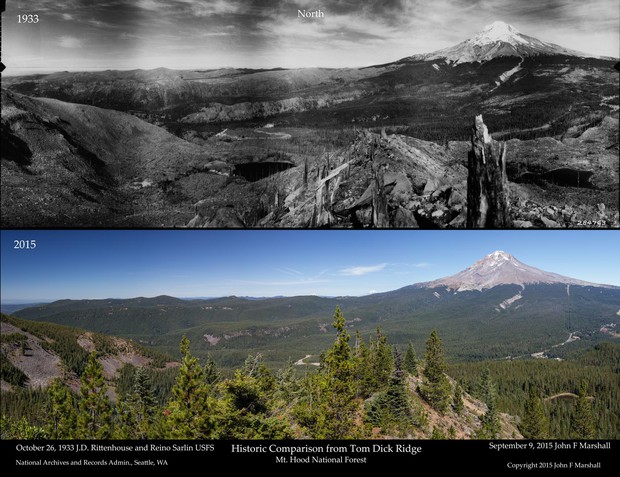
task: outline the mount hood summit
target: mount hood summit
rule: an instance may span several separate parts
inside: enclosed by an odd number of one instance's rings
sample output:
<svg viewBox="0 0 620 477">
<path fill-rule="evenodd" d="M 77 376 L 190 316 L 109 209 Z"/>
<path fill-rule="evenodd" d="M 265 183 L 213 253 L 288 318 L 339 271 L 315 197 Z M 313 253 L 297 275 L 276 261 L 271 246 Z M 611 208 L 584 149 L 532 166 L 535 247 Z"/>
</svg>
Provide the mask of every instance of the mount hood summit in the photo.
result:
<svg viewBox="0 0 620 477">
<path fill-rule="evenodd" d="M 458 292 L 476 290 L 480 291 L 502 285 L 518 285 L 523 288 L 529 284 L 561 284 L 581 286 L 591 286 L 609 288 L 617 288 L 612 286 L 592 283 L 541 270 L 537 268 L 524 264 L 511 255 L 503 251 L 495 251 L 478 261 L 468 268 L 454 275 L 428 282 L 417 284 L 422 288 L 437 288 L 442 287 Z"/>
<path fill-rule="evenodd" d="M 451 47 L 425 54 L 415 55 L 407 59 L 428 61 L 442 59 L 454 66 L 463 63 L 471 63 L 476 62 L 483 63 L 498 57 L 518 57 L 522 58 L 541 55 L 562 55 L 584 57 L 595 57 L 592 55 L 565 48 L 555 44 L 542 41 L 522 33 L 512 26 L 502 21 L 496 21 L 486 27 L 471 38 Z"/>
</svg>

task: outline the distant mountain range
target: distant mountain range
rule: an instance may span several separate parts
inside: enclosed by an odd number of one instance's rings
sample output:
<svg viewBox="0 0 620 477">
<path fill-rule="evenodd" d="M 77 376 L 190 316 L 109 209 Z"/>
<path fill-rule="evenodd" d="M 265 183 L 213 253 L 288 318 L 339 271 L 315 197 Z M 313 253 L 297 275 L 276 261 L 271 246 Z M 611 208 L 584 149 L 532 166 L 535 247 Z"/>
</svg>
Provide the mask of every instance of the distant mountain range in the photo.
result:
<svg viewBox="0 0 620 477">
<path fill-rule="evenodd" d="M 299 359 L 317 353 L 333 340 L 331 318 L 336 306 L 341 306 L 351 332 L 372 333 L 379 326 L 389 335 L 392 342 L 404 347 L 411 340 L 420 351 L 431 329 L 438 329 L 452 360 L 467 360 L 489 358 L 524 357 L 541 352 L 546 356 L 561 356 L 566 349 L 573 349 L 603 340 L 617 339 L 620 322 L 620 287 L 594 284 L 542 271 L 524 264 L 508 254 L 498 251 L 484 258 L 466 270 L 450 277 L 412 285 L 393 291 L 359 297 L 342 297 L 328 298 L 309 296 L 256 299 L 231 297 L 203 300 L 186 300 L 165 296 L 150 298 L 91 300 L 64 300 L 17 311 L 14 316 L 30 320 L 47 321 L 125 337 L 173 354 L 182 336 L 187 334 L 199 355 L 210 353 L 230 366 L 239 363 L 251 352 L 262 352 L 268 362 L 283 364 L 288 358 Z"/>
<path fill-rule="evenodd" d="M 29 308 L 40 305 L 45 304 L 51 301 L 46 300 L 44 301 L 40 301 L 29 303 L 0 303 L 0 312 L 7 314 L 12 314 L 17 311 L 22 309 Z"/>
<path fill-rule="evenodd" d="M 2 212 L 4 227 L 337 227 L 462 228 L 465 224 L 467 156 L 472 119 L 481 113 L 494 139 L 509 140 L 507 159 L 515 227 L 575 228 L 593 221 L 598 228 L 619 225 L 618 100 L 619 79 L 616 59 L 592 57 L 532 38 L 501 22 L 493 23 L 472 38 L 450 48 L 371 67 L 331 69 L 324 68 L 255 70 L 244 69 L 69 72 L 2 78 Z"/>
</svg>

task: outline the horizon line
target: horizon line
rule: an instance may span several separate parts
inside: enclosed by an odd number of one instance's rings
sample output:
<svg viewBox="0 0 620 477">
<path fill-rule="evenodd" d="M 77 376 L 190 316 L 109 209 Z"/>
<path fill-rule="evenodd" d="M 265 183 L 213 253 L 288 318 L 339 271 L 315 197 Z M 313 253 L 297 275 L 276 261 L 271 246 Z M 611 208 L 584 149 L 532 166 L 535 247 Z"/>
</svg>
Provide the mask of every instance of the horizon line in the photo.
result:
<svg viewBox="0 0 620 477">
<path fill-rule="evenodd" d="M 364 65 L 346 66 L 322 66 L 318 65 L 293 67 L 279 66 L 246 67 L 242 66 L 228 66 L 208 67 L 204 68 L 198 67 L 176 67 L 172 68 L 164 66 L 145 68 L 104 67 L 59 69 L 48 69 L 36 67 L 16 67 L 17 69 L 26 70 L 35 70 L 31 72 L 23 71 L 25 72 L 11 73 L 9 65 L 5 65 L 6 69 L 2 72 L 2 77 L 14 77 L 38 75 L 47 75 L 61 73 L 97 73 L 109 71 L 112 72 L 117 71 L 121 72 L 142 71 L 148 72 L 157 70 L 207 72 L 211 71 L 232 70 L 247 70 L 259 72 L 270 71 L 287 71 L 316 69 L 331 70 L 347 70 L 364 69 L 376 67 L 380 67 L 421 55 L 430 54 L 435 52 L 430 52 L 426 53 L 418 53 L 393 60 L 388 60 L 384 62 Z M 597 55 L 590 53 L 584 53 L 583 55 L 575 56 L 583 59 L 587 58 L 605 61 L 619 61 L 620 57 L 601 55 Z M 430 60 L 419 60 L 422 61 L 432 61 Z"/>
<path fill-rule="evenodd" d="M 279 295 L 265 296 L 240 295 L 232 294 L 216 296 L 186 296 L 188 297 L 169 295 L 164 294 L 148 296 L 112 297 L 97 298 L 99 297 L 77 298 L 61 298 L 29 299 L 13 300 L 8 298 L 8 301 L 0 300 L 0 305 L 6 306 L 11 305 L 36 304 L 42 303 L 47 304 L 59 301 L 81 301 L 92 300 L 96 301 L 115 300 L 153 299 L 161 297 L 172 298 L 182 300 L 215 300 L 225 298 L 237 298 L 259 300 L 286 298 L 308 297 L 329 298 L 352 298 L 365 296 L 387 292 L 374 292 L 357 295 L 330 295 L 308 294 Z"/>
<path fill-rule="evenodd" d="M 10 65 L 4 65 L 7 67 L 2 73 L 2 77 L 21 76 L 43 74 L 70 73 L 92 72 L 94 73 L 110 71 L 120 71 L 124 72 L 135 71 L 152 71 L 162 69 L 172 71 L 190 71 L 201 72 L 227 70 L 248 70 L 260 72 L 265 71 L 275 71 L 279 70 L 284 71 L 314 69 L 337 70 L 359 69 L 377 67 L 396 62 L 408 57 L 404 57 L 399 59 L 375 64 L 337 67 L 331 66 L 321 66 L 317 65 L 313 66 L 289 67 L 281 66 L 248 67 L 238 66 L 230 66 L 207 67 L 203 68 L 199 67 L 193 67 L 173 68 L 162 66 L 147 68 L 138 68 L 108 67 L 64 69 L 60 70 L 56 69 L 39 69 L 39 67 L 15 67 L 15 68 L 27 70 L 36 70 L 32 72 L 18 73 L 10 74 Z"/>
<path fill-rule="evenodd" d="M 17 300 L 13 299 L 4 300 L 0 299 L 0 305 L 5 306 L 16 305 L 39 304 L 48 304 L 60 301 L 86 301 L 91 300 L 95 301 L 116 300 L 153 299 L 160 297 L 171 298 L 181 300 L 216 300 L 226 298 L 236 298 L 247 299 L 257 301 L 262 300 L 307 297 L 312 297 L 332 299 L 339 299 L 356 298 L 393 292 L 405 288 L 430 283 L 437 280 L 429 280 L 431 281 L 418 282 L 410 284 L 397 288 L 385 291 L 373 291 L 369 293 L 357 294 L 335 295 L 303 294 L 260 296 L 246 295 L 228 294 L 217 296 L 178 296 L 163 294 L 148 296 L 108 297 L 100 298 L 96 297 L 80 298 L 71 298 L 21 299 Z M 570 284 L 572 286 L 616 288 L 620 288 L 620 285 L 616 285 L 608 283 L 601 283 L 587 282 L 584 285 Z M 563 283 L 545 283 L 535 282 L 528 285 L 566 285 Z M 500 286 L 520 286 L 516 284 L 505 283 L 488 288 L 491 289 Z"/>
</svg>

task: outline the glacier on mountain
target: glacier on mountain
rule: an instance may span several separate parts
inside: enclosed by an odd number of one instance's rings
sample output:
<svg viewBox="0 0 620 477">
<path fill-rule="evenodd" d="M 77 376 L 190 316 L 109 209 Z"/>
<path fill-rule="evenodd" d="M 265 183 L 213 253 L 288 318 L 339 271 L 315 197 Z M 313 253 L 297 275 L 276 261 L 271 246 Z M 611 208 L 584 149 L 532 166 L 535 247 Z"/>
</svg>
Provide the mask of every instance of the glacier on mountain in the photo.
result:
<svg viewBox="0 0 620 477">
<path fill-rule="evenodd" d="M 523 291 L 527 284 L 568 284 L 572 285 L 605 287 L 607 285 L 599 285 L 549 272 L 524 264 L 508 253 L 501 251 L 495 251 L 478 261 L 468 268 L 454 275 L 422 284 L 427 288 L 433 288 L 442 287 L 459 292 L 476 290 L 480 291 L 502 285 L 519 285 Z M 502 303 L 505 308 L 520 298 L 521 293 Z"/>
<path fill-rule="evenodd" d="M 414 55 L 408 59 L 426 61 L 442 59 L 447 63 L 456 66 L 462 63 L 478 62 L 483 63 L 499 57 L 513 57 L 522 58 L 540 55 L 563 55 L 585 57 L 594 57 L 585 53 L 568 49 L 552 43 L 548 43 L 522 33 L 514 27 L 502 21 L 495 21 L 470 38 L 456 45 L 433 52 L 425 54 Z"/>
</svg>

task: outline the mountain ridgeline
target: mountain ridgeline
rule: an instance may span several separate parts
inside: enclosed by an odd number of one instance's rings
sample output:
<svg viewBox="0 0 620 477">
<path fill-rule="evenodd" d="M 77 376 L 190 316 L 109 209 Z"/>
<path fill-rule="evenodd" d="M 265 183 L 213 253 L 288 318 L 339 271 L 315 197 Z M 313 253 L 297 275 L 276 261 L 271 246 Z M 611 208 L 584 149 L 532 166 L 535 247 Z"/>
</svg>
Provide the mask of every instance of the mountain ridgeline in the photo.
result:
<svg viewBox="0 0 620 477">
<path fill-rule="evenodd" d="M 447 353 L 454 361 L 529 357 L 534 354 L 546 357 L 561 357 L 568 351 L 585 347 L 616 337 L 620 307 L 620 287 L 599 285 L 546 272 L 522 263 L 507 253 L 498 251 L 484 258 L 466 270 L 450 277 L 412 285 L 393 291 L 358 297 L 331 297 L 305 296 L 253 299 L 234 297 L 186 300 L 165 296 L 149 298 L 86 300 L 66 300 L 19 310 L 14 315 L 24 319 L 51 322 L 130 338 L 144 345 L 170 353 L 174 352 L 182 336 L 188 336 L 194 344 L 194 353 L 203 358 L 210 353 L 224 366 L 236 366 L 243 362 L 249 350 L 260 352 L 268 365 L 282 366 L 288 359 L 300 360 L 307 356 L 317 356 L 330 342 L 325 316 L 338 305 L 348 313 L 348 330 L 370 333 L 379 325 L 390 337 L 395 345 L 404 345 L 410 341 L 421 348 L 425 338 L 434 328 L 441 332 Z"/>
<path fill-rule="evenodd" d="M 62 72 L 32 76 L 7 77 L 4 83 L 11 89 L 25 95 L 51 98 L 123 111 L 149 112 L 157 115 L 157 120 L 173 118 L 189 122 L 226 122 L 264 117 L 284 113 L 327 108 L 345 102 L 352 102 L 368 94 L 367 88 L 382 78 L 410 72 L 401 70 L 404 64 L 424 67 L 419 72 L 434 72 L 444 79 L 450 79 L 441 63 L 454 67 L 462 65 L 471 68 L 460 72 L 482 76 L 488 74 L 483 68 L 496 59 L 495 68 L 507 60 L 533 60 L 532 65 L 543 64 L 560 57 L 570 65 L 608 66 L 618 59 L 597 56 L 572 50 L 525 35 L 512 26 L 499 20 L 485 27 L 471 38 L 451 47 L 430 53 L 413 55 L 394 62 L 362 68 L 244 69 L 174 70 L 163 68 L 147 70 L 84 72 Z M 414 83 L 423 80 L 416 75 L 413 79 Z M 204 107 L 195 110 L 196 105 Z"/>
<path fill-rule="evenodd" d="M 580 227 L 593 221 L 598 228 L 618 225 L 618 77 L 615 59 L 593 57 L 535 39 L 499 21 L 454 47 L 365 68 L 249 70 L 245 69 L 70 72 L 3 78 L 2 103 L 2 160 L 3 222 L 8 226 L 356 227 L 457 228 L 465 226 L 467 156 L 473 118 L 481 113 L 494 138 L 507 141 L 507 169 L 515 227 Z M 45 200 L 36 200 L 41 190 Z"/>
</svg>

